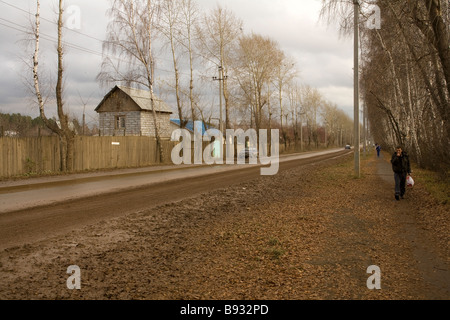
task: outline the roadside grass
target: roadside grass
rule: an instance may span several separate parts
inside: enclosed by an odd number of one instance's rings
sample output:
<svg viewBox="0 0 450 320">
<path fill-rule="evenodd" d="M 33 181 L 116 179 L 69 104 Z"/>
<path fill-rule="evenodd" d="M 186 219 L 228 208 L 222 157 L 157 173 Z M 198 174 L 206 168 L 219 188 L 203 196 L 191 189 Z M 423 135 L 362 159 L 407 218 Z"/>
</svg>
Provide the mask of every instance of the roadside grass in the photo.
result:
<svg viewBox="0 0 450 320">
<path fill-rule="evenodd" d="M 354 160 L 353 156 L 340 163 L 326 168 L 317 173 L 321 178 L 325 178 L 327 182 L 324 186 L 325 188 L 329 185 L 339 185 L 353 179 L 361 179 L 365 178 L 364 169 L 371 157 L 367 156 L 365 158 L 361 157 L 360 166 L 360 178 L 356 177 L 354 170 Z"/>
<path fill-rule="evenodd" d="M 282 246 L 281 242 L 278 239 L 274 238 L 270 238 L 267 243 L 270 247 L 265 249 L 264 252 L 269 255 L 270 259 L 278 261 L 286 252 L 286 251 Z"/>
<path fill-rule="evenodd" d="M 420 183 L 424 186 L 426 191 L 439 203 L 448 207 L 450 207 L 450 179 L 441 178 L 437 173 L 426 169 L 415 168 L 413 171 L 412 176 L 416 184 Z"/>
<path fill-rule="evenodd" d="M 264 251 L 269 255 L 270 259 L 275 260 L 280 260 L 281 257 L 285 254 L 285 250 L 283 248 L 275 247 L 273 248 L 269 248 Z"/>
<path fill-rule="evenodd" d="M 295 146 L 290 146 L 289 145 L 287 149 L 284 149 L 284 144 L 280 142 L 280 155 L 285 155 L 302 153 L 318 151 L 326 150 L 331 149 L 323 145 L 317 146 L 319 147 L 314 146 L 310 146 L 304 145 L 303 148 L 299 145 Z"/>
</svg>

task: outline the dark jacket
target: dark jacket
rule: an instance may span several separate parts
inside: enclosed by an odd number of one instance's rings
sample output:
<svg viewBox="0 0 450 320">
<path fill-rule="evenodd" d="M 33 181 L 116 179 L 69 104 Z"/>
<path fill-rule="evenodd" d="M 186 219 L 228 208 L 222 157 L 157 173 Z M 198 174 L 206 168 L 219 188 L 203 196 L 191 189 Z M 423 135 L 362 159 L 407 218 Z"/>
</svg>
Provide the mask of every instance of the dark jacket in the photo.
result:
<svg viewBox="0 0 450 320">
<path fill-rule="evenodd" d="M 411 172 L 410 163 L 409 158 L 406 152 L 403 151 L 400 157 L 398 157 L 396 152 L 393 154 L 391 159 L 392 169 L 395 173 L 405 173 L 410 174 Z"/>
</svg>

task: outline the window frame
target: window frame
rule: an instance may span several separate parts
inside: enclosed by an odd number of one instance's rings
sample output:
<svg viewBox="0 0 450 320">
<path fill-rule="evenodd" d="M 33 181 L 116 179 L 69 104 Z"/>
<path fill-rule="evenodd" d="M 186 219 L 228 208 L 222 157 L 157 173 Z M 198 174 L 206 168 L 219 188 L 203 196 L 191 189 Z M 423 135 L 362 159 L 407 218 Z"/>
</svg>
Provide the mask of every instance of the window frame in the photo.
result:
<svg viewBox="0 0 450 320">
<path fill-rule="evenodd" d="M 116 115 L 115 118 L 115 130 L 122 130 L 126 129 L 126 116 L 124 115 Z"/>
</svg>

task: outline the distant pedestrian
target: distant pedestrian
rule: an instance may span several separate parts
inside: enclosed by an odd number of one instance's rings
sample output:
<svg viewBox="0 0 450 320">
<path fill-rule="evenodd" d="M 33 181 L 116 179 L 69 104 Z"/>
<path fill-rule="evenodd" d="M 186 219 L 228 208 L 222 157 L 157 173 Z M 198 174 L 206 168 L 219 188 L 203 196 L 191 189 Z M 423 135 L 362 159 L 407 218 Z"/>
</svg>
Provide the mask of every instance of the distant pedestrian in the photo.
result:
<svg viewBox="0 0 450 320">
<path fill-rule="evenodd" d="M 398 202 L 402 198 L 403 200 L 406 189 L 406 182 L 407 176 L 411 175 L 411 170 L 409 158 L 406 152 L 402 150 L 402 146 L 397 146 L 395 151 L 391 158 L 392 170 L 394 171 L 395 187 L 395 198 Z"/>
<path fill-rule="evenodd" d="M 377 156 L 379 159 L 380 156 L 381 146 L 377 144 L 376 145 Z"/>
</svg>

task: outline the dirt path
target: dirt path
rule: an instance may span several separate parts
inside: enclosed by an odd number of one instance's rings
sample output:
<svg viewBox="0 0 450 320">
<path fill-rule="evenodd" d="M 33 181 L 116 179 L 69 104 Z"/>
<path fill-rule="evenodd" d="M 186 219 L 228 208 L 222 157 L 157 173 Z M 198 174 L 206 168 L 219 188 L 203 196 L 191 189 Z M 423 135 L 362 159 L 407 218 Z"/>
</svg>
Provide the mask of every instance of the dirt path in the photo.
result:
<svg viewBox="0 0 450 320">
<path fill-rule="evenodd" d="M 395 202 L 393 195 L 393 186 L 382 175 L 382 170 L 388 174 L 386 160 L 373 158 L 363 163 L 363 179 L 352 178 L 352 155 L 344 158 L 290 168 L 273 177 L 259 177 L 185 199 L 110 219 L 34 243 L 0 251 L 0 299 L 273 299 L 277 300 L 318 299 L 449 299 L 449 221 L 447 209 L 432 202 L 418 182 L 414 189 L 408 191 L 406 200 Z M 82 290 L 67 290 L 67 268 L 77 264 L 81 270 Z M 368 290 L 366 284 L 369 275 L 365 271 L 372 264 L 381 268 L 381 290 Z"/>
</svg>

